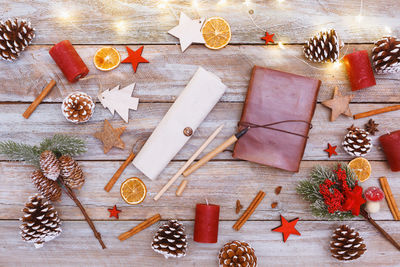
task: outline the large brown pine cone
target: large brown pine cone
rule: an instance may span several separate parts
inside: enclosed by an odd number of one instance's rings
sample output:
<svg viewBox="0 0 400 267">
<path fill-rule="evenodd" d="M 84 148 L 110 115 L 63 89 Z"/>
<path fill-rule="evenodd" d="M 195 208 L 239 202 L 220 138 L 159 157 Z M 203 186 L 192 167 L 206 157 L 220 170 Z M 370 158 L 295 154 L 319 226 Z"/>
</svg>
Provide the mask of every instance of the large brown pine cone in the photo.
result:
<svg viewBox="0 0 400 267">
<path fill-rule="evenodd" d="M 350 228 L 346 225 L 342 225 L 335 230 L 332 236 L 332 240 L 330 244 L 330 249 L 333 257 L 339 260 L 347 261 L 356 259 L 363 255 L 366 250 L 366 246 L 363 242 L 363 238 L 360 237 L 358 232 L 357 232 L 352 228 Z"/>
<path fill-rule="evenodd" d="M 20 220 L 22 221 L 22 225 L 20 226 L 22 239 L 26 242 L 33 243 L 36 248 L 42 247 L 44 242 L 48 242 L 58 236 L 61 232 L 61 224 L 60 219 L 57 212 L 53 206 L 42 195 L 36 194 L 35 196 L 31 197 L 28 203 L 27 202 L 23 210 L 24 214 Z"/>
<path fill-rule="evenodd" d="M 68 95 L 64 100 L 62 104 L 62 110 L 63 114 L 68 121 L 75 123 L 82 123 L 86 122 L 90 119 L 94 112 L 95 104 L 90 96 L 85 93 L 81 92 L 76 92 Z"/>
<path fill-rule="evenodd" d="M 40 167 L 45 177 L 54 181 L 57 180 L 60 174 L 60 165 L 58 160 L 56 156 L 52 151 L 47 150 L 43 152 L 42 152 L 39 159 Z"/>
<path fill-rule="evenodd" d="M 57 201 L 61 198 L 62 192 L 62 190 L 59 184 L 55 181 L 46 178 L 40 170 L 35 170 L 31 175 L 32 180 L 34 184 L 38 190 L 43 196 L 52 201 Z"/>
<path fill-rule="evenodd" d="M 59 158 L 61 170 L 60 175 L 63 177 L 65 184 L 72 188 L 81 188 L 85 181 L 84 175 L 82 170 L 79 165 L 71 156 L 67 155 L 64 155 Z"/>
<path fill-rule="evenodd" d="M 369 152 L 371 150 L 372 146 L 371 138 L 369 137 L 369 133 L 362 129 L 354 127 L 351 127 L 346 135 L 342 144 L 344 149 L 349 155 L 358 157 L 363 156 Z"/>
<path fill-rule="evenodd" d="M 30 44 L 32 40 L 35 36 L 35 30 L 31 26 L 30 22 L 24 20 L 12 19 L 8 19 L 8 20 L 0 22 L 0 56 L 3 60 L 12 61 L 16 60 L 19 56 L 22 51 Z"/>
<path fill-rule="evenodd" d="M 329 62 L 335 62 L 339 59 L 339 55 L 340 49 L 343 46 L 337 35 L 335 29 L 324 31 L 319 32 L 316 36 L 312 37 L 304 46 L 304 51 L 305 57 L 309 60 L 313 62 L 322 62 L 320 63 Z"/>
<path fill-rule="evenodd" d="M 400 40 L 398 40 L 394 37 L 384 37 L 376 42 L 374 47 L 372 50 L 372 59 L 375 70 L 377 74 L 395 73 L 400 72 Z"/>
<path fill-rule="evenodd" d="M 153 250 L 158 253 L 163 254 L 165 258 L 172 257 L 177 258 L 182 257 L 186 255 L 187 244 L 187 240 L 183 224 L 175 220 L 170 220 L 170 221 L 161 226 L 159 230 L 156 233 L 153 239 L 152 246 Z"/>
<path fill-rule="evenodd" d="M 257 258 L 254 250 L 247 242 L 239 241 L 233 241 L 225 244 L 221 249 L 219 253 L 219 266 L 224 267 L 253 267 L 257 266 Z"/>
</svg>

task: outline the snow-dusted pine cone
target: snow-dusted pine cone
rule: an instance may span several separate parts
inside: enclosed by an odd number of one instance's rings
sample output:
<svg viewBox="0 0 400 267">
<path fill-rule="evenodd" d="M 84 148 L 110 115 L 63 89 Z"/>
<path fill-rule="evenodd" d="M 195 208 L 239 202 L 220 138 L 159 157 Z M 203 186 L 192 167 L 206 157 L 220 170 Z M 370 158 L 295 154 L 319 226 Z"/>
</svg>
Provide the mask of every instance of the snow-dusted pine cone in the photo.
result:
<svg viewBox="0 0 400 267">
<path fill-rule="evenodd" d="M 372 146 L 371 138 L 369 137 L 369 133 L 362 129 L 354 127 L 351 127 L 346 135 L 342 144 L 344 149 L 349 155 L 358 157 L 366 155 L 370 150 L 371 150 Z"/>
<path fill-rule="evenodd" d="M 335 29 L 324 31 L 319 32 L 316 36 L 312 37 L 304 46 L 304 51 L 305 57 L 309 60 L 313 62 L 322 62 L 320 63 L 329 62 L 336 62 L 339 58 L 339 54 L 340 50 L 343 46 L 337 35 Z"/>
<path fill-rule="evenodd" d="M 85 93 L 81 92 L 76 92 L 68 95 L 64 100 L 62 104 L 62 112 L 66 119 L 71 122 L 76 123 L 83 123 L 88 121 L 92 116 L 95 108 L 95 104 L 90 96 Z"/>
<path fill-rule="evenodd" d="M 24 215 L 20 220 L 22 221 L 22 225 L 20 226 L 22 239 L 26 242 L 33 243 L 36 248 L 42 247 L 44 242 L 48 242 L 58 236 L 61 232 L 61 223 L 57 212 L 53 206 L 49 202 L 49 201 L 42 196 L 37 194 L 30 198 L 29 202 L 25 204 L 25 208 L 23 209 Z"/>
<path fill-rule="evenodd" d="M 56 156 L 52 151 L 47 150 L 41 153 L 39 161 L 40 165 L 40 167 L 45 177 L 54 181 L 56 181 L 58 178 L 60 174 L 60 166 L 59 161 Z"/>
<path fill-rule="evenodd" d="M 218 256 L 219 260 L 219 267 L 257 267 L 257 258 L 254 250 L 247 242 L 241 241 L 233 241 L 225 244 L 221 249 Z"/>
<path fill-rule="evenodd" d="M 52 201 L 57 201 L 61 198 L 62 190 L 59 184 L 55 181 L 46 178 L 40 170 L 36 170 L 31 174 L 31 178 L 34 184 L 38 190 L 43 196 Z"/>
<path fill-rule="evenodd" d="M 60 175 L 63 177 L 65 184 L 72 188 L 81 188 L 85 181 L 84 175 L 82 170 L 79 165 L 71 156 L 67 155 L 62 155 L 59 159 L 61 170 Z"/>
<path fill-rule="evenodd" d="M 360 237 L 358 232 L 351 228 L 346 225 L 342 225 L 337 228 L 332 236 L 332 240 L 330 244 L 330 249 L 333 257 L 339 260 L 347 261 L 356 259 L 363 255 L 366 250 L 366 246 L 363 242 L 363 238 Z"/>
<path fill-rule="evenodd" d="M 165 258 L 172 257 L 177 258 L 182 257 L 186 255 L 187 244 L 187 240 L 183 224 L 175 220 L 170 220 L 170 221 L 161 226 L 159 230 L 156 233 L 153 239 L 152 246 L 153 250 L 158 253 L 163 254 Z"/>
<path fill-rule="evenodd" d="M 0 21 L 0 55 L 1 59 L 9 61 L 13 61 L 17 59 L 22 51 L 28 46 L 29 46 L 32 40 L 35 36 L 35 30 L 31 26 L 30 22 L 25 20 L 20 20 L 16 19 L 9 19 L 5 21 Z"/>
<path fill-rule="evenodd" d="M 400 72 L 400 40 L 397 40 L 396 37 L 384 37 L 376 42 L 372 50 L 372 59 L 373 65 L 377 74 L 395 73 Z"/>
</svg>

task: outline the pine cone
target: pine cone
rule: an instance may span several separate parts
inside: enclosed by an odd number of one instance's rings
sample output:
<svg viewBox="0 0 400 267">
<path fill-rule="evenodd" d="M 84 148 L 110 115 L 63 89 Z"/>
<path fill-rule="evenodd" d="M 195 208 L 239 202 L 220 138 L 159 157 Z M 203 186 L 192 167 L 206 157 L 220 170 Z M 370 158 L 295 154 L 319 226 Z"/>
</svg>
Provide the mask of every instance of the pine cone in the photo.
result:
<svg viewBox="0 0 400 267">
<path fill-rule="evenodd" d="M 221 249 L 219 253 L 219 266 L 224 267 L 253 267 L 257 266 L 257 258 L 254 250 L 248 243 L 241 241 L 233 241 L 225 244 Z"/>
<path fill-rule="evenodd" d="M 30 22 L 23 20 L 18 21 L 18 19 L 9 19 L 9 20 L 0 22 L 0 55 L 3 60 L 12 61 L 16 60 L 19 56 L 22 51 L 30 44 L 32 40 L 35 36 L 35 30 L 31 26 Z"/>
<path fill-rule="evenodd" d="M 23 209 L 24 215 L 20 220 L 24 223 L 20 226 L 22 239 L 26 242 L 33 243 L 36 248 L 39 248 L 43 246 L 43 243 L 51 240 L 60 235 L 61 231 L 61 223 L 57 212 L 53 206 L 42 195 L 36 194 L 35 196 L 31 197 L 29 202 L 25 204 L 25 208 Z"/>
<path fill-rule="evenodd" d="M 304 51 L 305 57 L 309 60 L 313 62 L 322 62 L 320 63 L 329 62 L 335 62 L 339 59 L 339 55 L 340 49 L 343 46 L 339 40 L 335 30 L 331 29 L 332 30 L 322 31 L 305 43 L 304 47 Z"/>
<path fill-rule="evenodd" d="M 31 174 L 31 178 L 32 178 L 34 184 L 38 190 L 43 196 L 52 201 L 58 201 L 61 197 L 62 191 L 60 185 L 55 181 L 46 178 L 40 170 L 36 170 Z"/>
<path fill-rule="evenodd" d="M 362 129 L 358 128 L 350 128 L 349 132 L 346 135 L 342 144 L 344 149 L 349 155 L 358 157 L 363 156 L 368 153 L 371 149 L 372 147 L 371 138 L 369 137 L 369 133 Z"/>
<path fill-rule="evenodd" d="M 346 225 L 342 225 L 335 230 L 332 236 L 332 240 L 330 244 L 330 249 L 333 257 L 339 260 L 347 261 L 356 259 L 363 255 L 366 250 L 366 246 L 363 242 L 363 238 L 360 237 L 358 232 L 357 232 L 352 228 L 350 228 Z"/>
<path fill-rule="evenodd" d="M 374 47 L 372 50 L 372 59 L 375 70 L 377 74 L 395 73 L 400 71 L 400 40 L 398 40 L 394 37 L 385 37 L 376 42 Z"/>
<path fill-rule="evenodd" d="M 187 243 L 186 235 L 185 233 L 183 224 L 178 222 L 177 220 L 170 220 L 169 222 L 164 224 L 160 228 L 156 233 L 153 239 L 152 246 L 153 250 L 158 253 L 163 254 L 165 258 L 172 257 L 177 258 L 182 257 L 186 255 Z"/>
<path fill-rule="evenodd" d="M 51 180 L 56 181 L 58 178 L 60 174 L 60 164 L 56 156 L 53 152 L 47 150 L 41 153 L 39 161 L 41 169 L 45 177 Z"/>
<path fill-rule="evenodd" d="M 85 181 L 84 175 L 82 170 L 78 164 L 71 156 L 67 155 L 62 155 L 59 159 L 61 169 L 60 174 L 63 177 L 64 181 L 69 187 L 74 188 L 81 188 Z"/>
<path fill-rule="evenodd" d="M 93 115 L 95 104 L 90 96 L 85 93 L 81 92 L 76 92 L 68 95 L 64 100 L 62 106 L 62 111 L 67 120 L 74 123 L 83 123 L 88 121 L 91 117 Z"/>
</svg>

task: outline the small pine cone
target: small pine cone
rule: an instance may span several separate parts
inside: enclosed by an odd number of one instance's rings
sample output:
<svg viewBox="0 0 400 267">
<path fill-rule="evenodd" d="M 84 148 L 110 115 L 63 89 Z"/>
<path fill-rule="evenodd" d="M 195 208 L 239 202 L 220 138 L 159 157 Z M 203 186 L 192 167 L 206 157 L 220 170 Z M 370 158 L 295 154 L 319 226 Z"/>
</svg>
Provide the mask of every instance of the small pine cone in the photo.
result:
<svg viewBox="0 0 400 267">
<path fill-rule="evenodd" d="M 85 181 L 84 175 L 82 170 L 79 165 L 71 156 L 67 155 L 62 155 L 59 159 L 61 169 L 60 174 L 63 177 L 65 184 L 72 188 L 81 188 Z"/>
<path fill-rule="evenodd" d="M 371 138 L 369 137 L 369 133 L 362 129 L 353 127 L 349 129 L 349 131 L 346 135 L 342 144 L 344 149 L 349 155 L 358 157 L 366 155 L 370 150 L 371 150 L 372 146 Z"/>
<path fill-rule="evenodd" d="M 335 62 L 339 59 L 339 55 L 340 49 L 343 46 L 339 40 L 335 30 L 331 29 L 332 30 L 323 31 L 319 32 L 316 36 L 312 37 L 304 46 L 304 51 L 305 57 L 309 60 L 313 62 L 318 62 L 322 63 L 329 62 Z"/>
<path fill-rule="evenodd" d="M 224 267 L 253 267 L 257 266 L 257 258 L 254 250 L 247 242 L 239 241 L 233 241 L 225 244 L 221 249 L 218 256 L 219 260 L 219 266 Z"/>
<path fill-rule="evenodd" d="M 41 153 L 39 161 L 41 169 L 45 177 L 51 180 L 56 181 L 58 178 L 60 174 L 60 165 L 59 161 L 56 156 L 53 152 L 47 150 Z"/>
<path fill-rule="evenodd" d="M 187 244 L 187 240 L 183 224 L 178 222 L 177 220 L 170 220 L 170 221 L 161 226 L 159 230 L 156 233 L 153 239 L 152 246 L 153 250 L 158 253 L 163 254 L 165 258 L 173 257 L 176 258 L 182 257 L 186 255 Z"/>
<path fill-rule="evenodd" d="M 25 208 L 23 209 L 24 215 L 20 220 L 22 221 L 22 225 L 20 226 L 22 239 L 26 242 L 33 243 L 36 248 L 42 247 L 44 242 L 48 242 L 56 237 L 61 234 L 61 224 L 60 219 L 57 212 L 53 206 L 42 195 L 36 194 L 35 196 L 31 197 L 29 202 L 25 204 Z"/>
<path fill-rule="evenodd" d="M 62 110 L 63 114 L 68 121 L 75 123 L 82 123 L 86 122 L 90 119 L 94 112 L 95 104 L 90 96 L 85 93 L 81 92 L 76 92 L 68 95 L 64 100 L 62 106 Z"/>
<path fill-rule="evenodd" d="M 32 40 L 35 36 L 35 29 L 31 27 L 31 23 L 25 20 L 11 19 L 6 20 L 8 21 L 0 21 L 0 55 L 3 60 L 12 61 L 16 60 L 24 49 L 29 46 Z"/>
<path fill-rule="evenodd" d="M 395 73 L 400 72 L 400 40 L 397 40 L 396 37 L 384 37 L 376 42 L 374 47 L 372 50 L 372 57 L 373 65 L 377 74 Z"/>
<path fill-rule="evenodd" d="M 52 201 L 57 201 L 61 198 L 62 190 L 59 184 L 55 181 L 46 178 L 40 170 L 35 170 L 31 175 L 31 180 L 32 178 L 34 184 L 38 190 L 43 196 Z"/>
<path fill-rule="evenodd" d="M 333 257 L 339 260 L 346 261 L 353 260 L 358 258 L 363 255 L 366 250 L 366 246 L 363 242 L 363 238 L 360 237 L 358 232 L 357 232 L 352 228 L 350 228 L 346 225 L 342 225 L 335 230 L 332 236 L 332 240 L 330 244 L 330 249 Z"/>
</svg>

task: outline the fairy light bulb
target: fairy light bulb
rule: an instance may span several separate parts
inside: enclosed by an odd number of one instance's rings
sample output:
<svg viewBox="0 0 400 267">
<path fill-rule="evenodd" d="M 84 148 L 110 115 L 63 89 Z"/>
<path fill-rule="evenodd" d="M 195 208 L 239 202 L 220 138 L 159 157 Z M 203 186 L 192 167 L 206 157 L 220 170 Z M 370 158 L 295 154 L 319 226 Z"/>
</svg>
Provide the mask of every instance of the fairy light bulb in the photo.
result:
<svg viewBox="0 0 400 267">
<path fill-rule="evenodd" d="M 192 4 L 194 8 L 198 8 L 198 1 L 197 0 L 193 0 L 192 3 Z"/>
<path fill-rule="evenodd" d="M 334 68 L 336 69 L 340 67 L 341 63 L 340 61 L 337 61 L 333 63 Z"/>
<path fill-rule="evenodd" d="M 244 4 L 248 6 L 251 4 L 251 0 L 245 0 Z"/>
<path fill-rule="evenodd" d="M 120 21 L 116 23 L 115 26 L 116 30 L 120 33 L 122 33 L 126 31 L 126 25 L 125 21 Z"/>
<path fill-rule="evenodd" d="M 385 31 L 390 34 L 392 33 L 392 31 L 390 27 L 389 26 L 385 26 Z"/>
<path fill-rule="evenodd" d="M 278 45 L 280 49 L 286 49 L 284 46 L 282 42 L 278 42 Z"/>
<path fill-rule="evenodd" d="M 67 19 L 71 17 L 71 15 L 69 11 L 65 10 L 61 10 L 59 14 L 59 17 L 63 19 Z"/>
<path fill-rule="evenodd" d="M 218 3 L 218 5 L 222 5 L 226 4 L 226 0 L 220 0 Z"/>
<path fill-rule="evenodd" d="M 159 8 L 166 8 L 167 6 L 168 0 L 164 0 L 160 1 L 160 3 L 158 5 Z"/>
<path fill-rule="evenodd" d="M 282 3 L 286 0 L 277 0 L 279 4 L 280 3 Z"/>
</svg>

